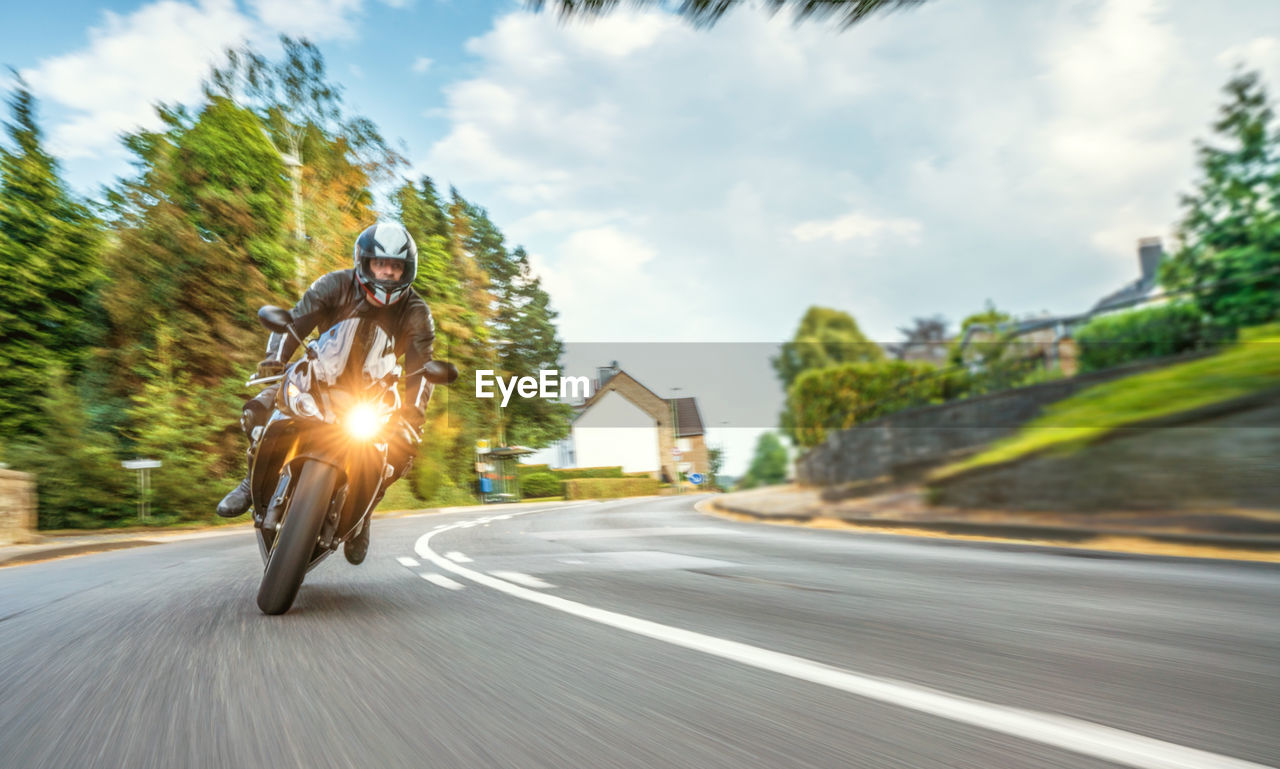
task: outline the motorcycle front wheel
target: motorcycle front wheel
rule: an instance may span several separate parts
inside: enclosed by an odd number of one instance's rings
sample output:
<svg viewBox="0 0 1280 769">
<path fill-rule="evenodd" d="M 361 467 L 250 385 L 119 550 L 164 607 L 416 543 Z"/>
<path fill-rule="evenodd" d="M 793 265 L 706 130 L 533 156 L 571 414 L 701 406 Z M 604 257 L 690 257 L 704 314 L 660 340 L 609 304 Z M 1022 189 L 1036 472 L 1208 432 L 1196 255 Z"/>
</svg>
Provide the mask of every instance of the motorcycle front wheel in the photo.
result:
<svg viewBox="0 0 1280 769">
<path fill-rule="evenodd" d="M 257 603 L 262 612 L 269 615 L 283 614 L 288 611 L 295 599 L 307 571 L 339 474 L 335 467 L 321 462 L 311 461 L 303 465 L 291 499 L 285 512 L 284 519 L 272 545 L 257 597 Z"/>
</svg>

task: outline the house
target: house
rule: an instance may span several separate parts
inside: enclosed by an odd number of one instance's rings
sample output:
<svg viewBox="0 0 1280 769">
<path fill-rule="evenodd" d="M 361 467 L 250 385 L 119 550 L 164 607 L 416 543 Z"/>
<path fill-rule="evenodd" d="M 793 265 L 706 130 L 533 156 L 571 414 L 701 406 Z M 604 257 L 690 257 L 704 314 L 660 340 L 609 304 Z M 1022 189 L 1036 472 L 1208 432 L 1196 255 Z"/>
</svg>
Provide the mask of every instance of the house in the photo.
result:
<svg viewBox="0 0 1280 769">
<path fill-rule="evenodd" d="M 1137 279 L 1099 300 L 1088 313 L 1090 317 L 1128 310 L 1141 305 L 1158 302 L 1163 296 L 1157 282 L 1159 267 L 1165 257 L 1160 237 L 1148 237 L 1138 240 L 1138 254 L 1140 275 Z"/>
<path fill-rule="evenodd" d="M 662 398 L 614 364 L 598 369 L 598 380 L 591 397 L 584 402 L 572 424 L 571 436 L 574 461 L 577 467 L 622 466 L 624 472 L 646 472 L 658 478 L 676 478 L 678 472 L 696 472 L 706 474 L 709 468 L 704 426 L 695 397 Z"/>
<path fill-rule="evenodd" d="M 993 327 L 983 324 L 970 325 L 960 341 L 960 353 L 966 361 L 972 361 L 976 355 L 980 355 L 983 344 L 1011 338 L 1018 357 L 1040 356 L 1047 365 L 1059 365 L 1065 374 L 1075 374 L 1078 351 L 1073 337 L 1074 331 L 1096 317 L 1125 311 L 1168 301 L 1158 283 L 1158 270 L 1165 257 L 1160 237 L 1148 237 L 1138 240 L 1139 278 L 1098 300 L 1088 312 L 1058 316 L 1047 315 L 999 324 Z"/>
</svg>

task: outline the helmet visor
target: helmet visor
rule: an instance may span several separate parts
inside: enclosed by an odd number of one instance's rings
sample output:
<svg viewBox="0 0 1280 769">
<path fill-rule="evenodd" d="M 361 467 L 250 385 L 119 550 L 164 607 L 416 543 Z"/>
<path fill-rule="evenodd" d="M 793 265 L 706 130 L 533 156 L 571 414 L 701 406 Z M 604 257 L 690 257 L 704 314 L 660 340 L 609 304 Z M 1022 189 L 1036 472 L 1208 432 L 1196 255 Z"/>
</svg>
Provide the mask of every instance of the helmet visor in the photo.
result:
<svg viewBox="0 0 1280 769">
<path fill-rule="evenodd" d="M 412 280 L 407 260 L 402 258 L 386 257 L 365 257 L 360 260 L 362 276 L 368 283 L 384 289 L 392 289 L 402 287 Z"/>
</svg>

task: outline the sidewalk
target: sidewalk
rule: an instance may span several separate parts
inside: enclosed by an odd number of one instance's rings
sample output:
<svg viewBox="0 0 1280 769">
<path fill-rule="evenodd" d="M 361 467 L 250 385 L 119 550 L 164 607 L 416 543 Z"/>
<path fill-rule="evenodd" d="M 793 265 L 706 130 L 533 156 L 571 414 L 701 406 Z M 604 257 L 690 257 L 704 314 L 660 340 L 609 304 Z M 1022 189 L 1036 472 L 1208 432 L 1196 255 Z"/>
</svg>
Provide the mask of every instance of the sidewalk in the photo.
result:
<svg viewBox="0 0 1280 769">
<path fill-rule="evenodd" d="M 125 530 L 108 530 L 70 534 L 38 534 L 39 542 L 0 546 L 0 568 L 86 554 L 155 545 L 185 540 L 234 535 L 251 536 L 252 524 L 247 520 L 241 523 L 218 525 L 197 528 L 189 527 L 161 528 L 135 527 Z M 480 506 L 381 511 L 374 512 L 375 519 L 396 518 L 425 513 L 444 513 L 475 509 Z"/>
<path fill-rule="evenodd" d="M 699 507 L 707 512 L 761 522 L 947 538 L 1013 542 L 1138 553 L 1280 562 L 1280 513 L 1250 510 L 1196 513 L 1051 513 L 972 510 L 928 506 L 921 490 L 910 489 L 857 498 L 831 501 L 822 498 L 821 489 L 788 485 L 717 495 Z"/>
</svg>

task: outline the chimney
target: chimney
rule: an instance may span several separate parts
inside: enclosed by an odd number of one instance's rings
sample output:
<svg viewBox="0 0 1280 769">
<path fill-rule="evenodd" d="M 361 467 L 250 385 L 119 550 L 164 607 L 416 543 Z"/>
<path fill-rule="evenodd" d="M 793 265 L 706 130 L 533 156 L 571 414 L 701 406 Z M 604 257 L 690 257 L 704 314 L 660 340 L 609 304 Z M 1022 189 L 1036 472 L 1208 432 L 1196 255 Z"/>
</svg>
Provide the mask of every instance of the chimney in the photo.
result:
<svg viewBox="0 0 1280 769">
<path fill-rule="evenodd" d="M 1142 280 L 1147 281 L 1154 281 L 1159 267 L 1164 257 L 1161 239 L 1157 237 L 1147 237 L 1138 240 L 1138 251 Z"/>
</svg>

